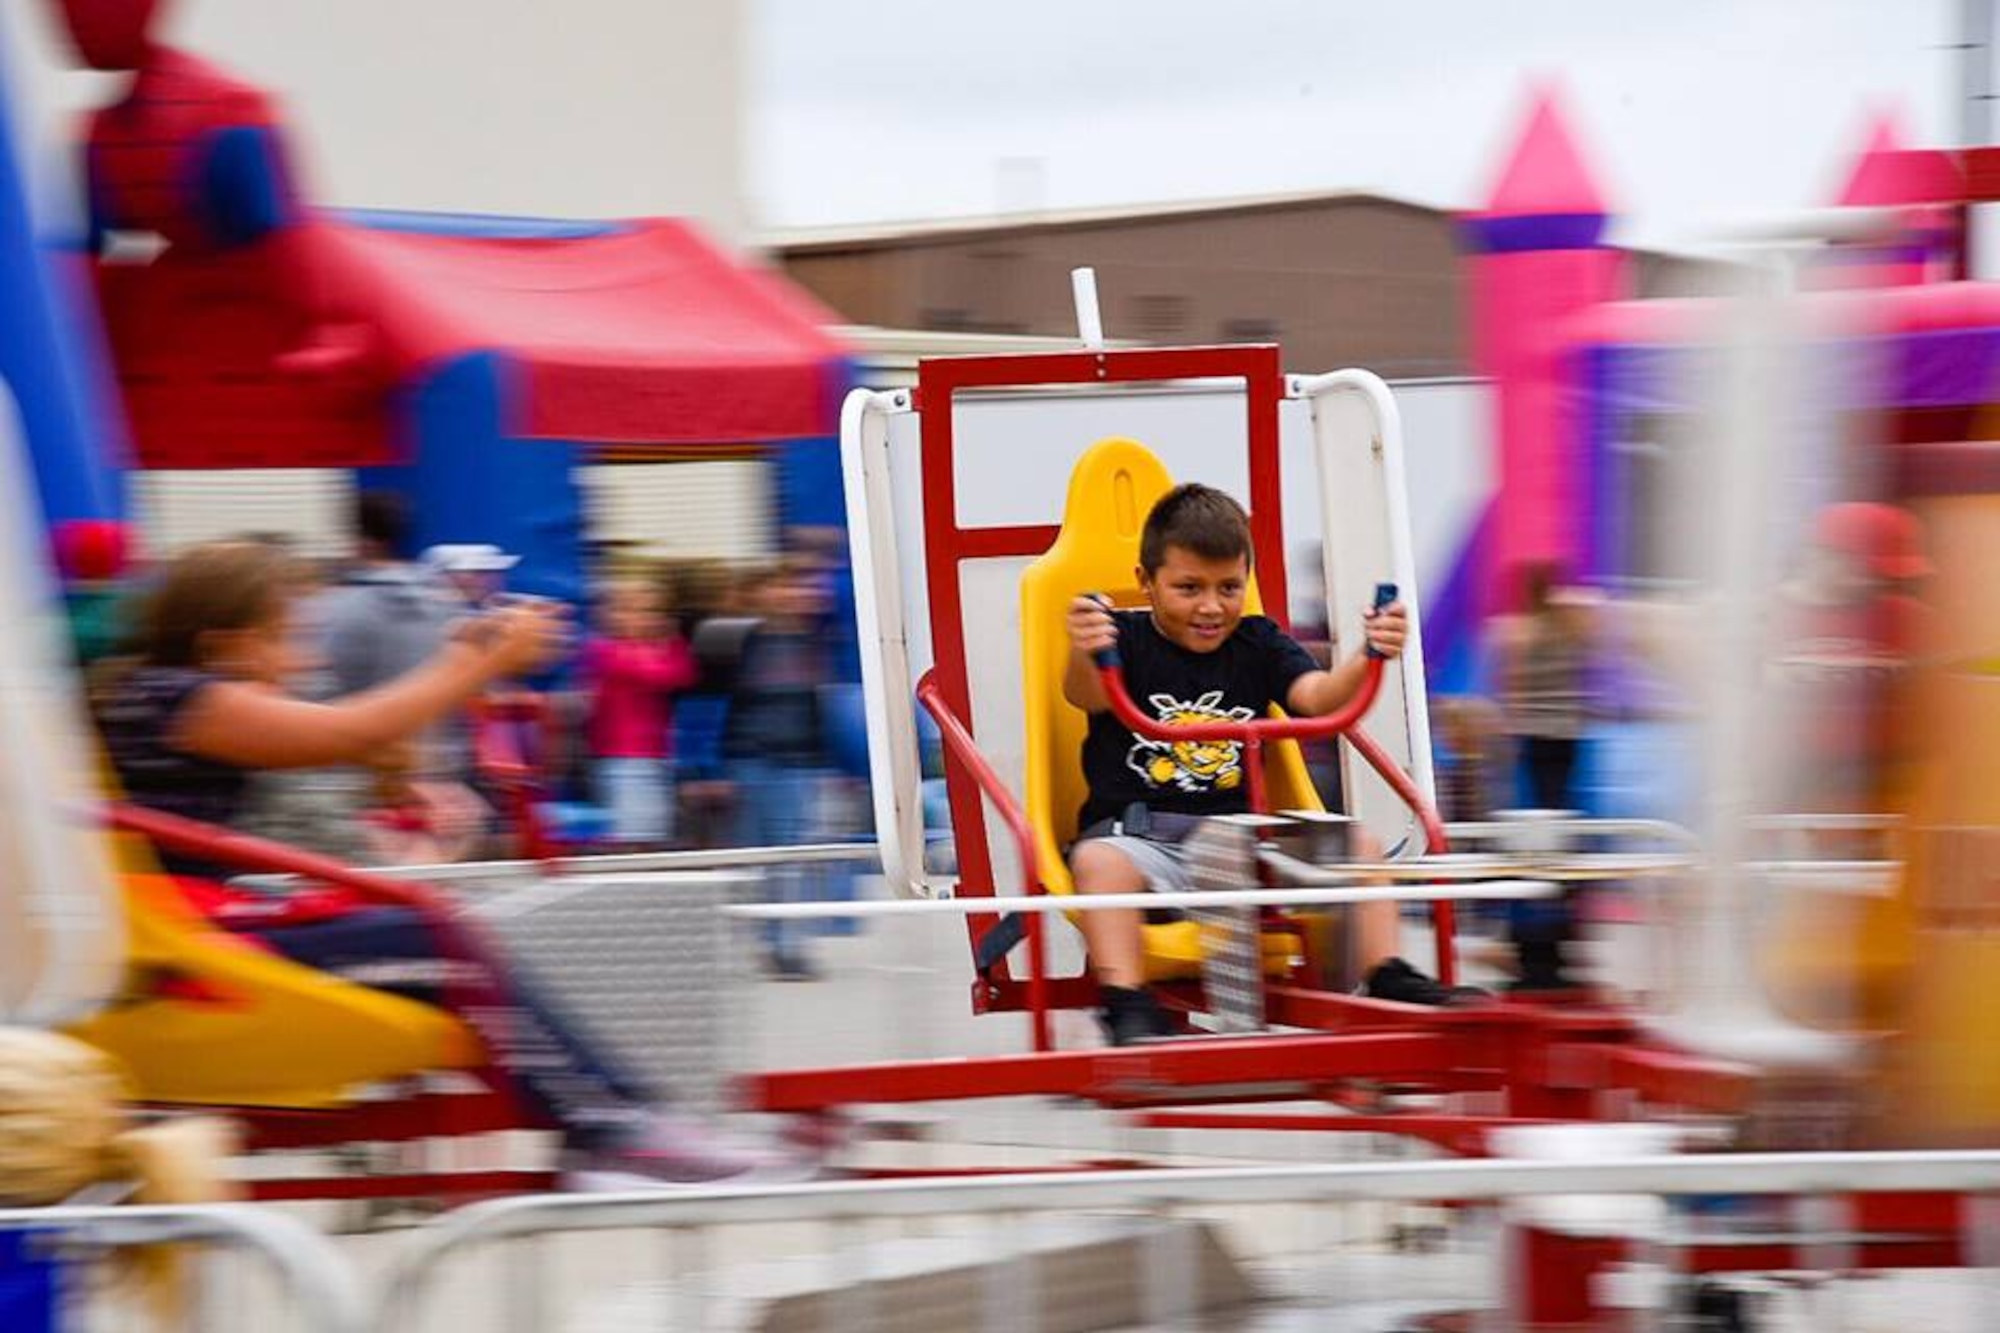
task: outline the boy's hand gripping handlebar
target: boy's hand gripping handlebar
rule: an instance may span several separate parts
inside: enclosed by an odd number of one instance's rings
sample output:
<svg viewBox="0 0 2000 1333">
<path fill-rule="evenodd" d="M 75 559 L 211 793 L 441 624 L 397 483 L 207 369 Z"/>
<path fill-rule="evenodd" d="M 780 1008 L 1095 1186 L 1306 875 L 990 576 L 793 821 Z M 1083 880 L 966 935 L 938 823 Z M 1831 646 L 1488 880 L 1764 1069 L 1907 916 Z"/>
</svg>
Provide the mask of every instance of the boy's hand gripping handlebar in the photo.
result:
<svg viewBox="0 0 2000 1333">
<path fill-rule="evenodd" d="M 1396 602 L 1398 594 L 1398 586 L 1392 582 L 1380 582 L 1375 585 L 1372 607 L 1372 611 L 1378 613 Z M 1384 660 L 1384 655 L 1371 642 L 1365 646 L 1365 654 L 1369 659 Z"/>
</svg>

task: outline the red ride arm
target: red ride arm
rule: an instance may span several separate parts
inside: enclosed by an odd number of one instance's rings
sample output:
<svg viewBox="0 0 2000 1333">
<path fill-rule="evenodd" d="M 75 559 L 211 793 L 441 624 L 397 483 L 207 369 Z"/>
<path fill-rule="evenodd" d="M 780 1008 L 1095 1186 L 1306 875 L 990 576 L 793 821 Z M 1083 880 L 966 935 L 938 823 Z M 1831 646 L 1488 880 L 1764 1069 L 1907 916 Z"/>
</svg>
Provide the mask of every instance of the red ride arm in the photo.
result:
<svg viewBox="0 0 2000 1333">
<path fill-rule="evenodd" d="M 131 804 L 114 804 L 105 808 L 111 828 L 142 836 L 157 849 L 255 873 L 288 874 L 347 889 L 369 902 L 413 908 L 435 919 L 450 916 L 445 900 L 425 885 L 350 867 L 324 856 L 216 826 Z"/>
<path fill-rule="evenodd" d="M 1170 741 L 1220 741 L 1244 743 L 1280 739 L 1304 739 L 1331 736 L 1348 731 L 1371 709 L 1380 689 L 1384 665 L 1382 658 L 1367 658 L 1360 686 L 1347 704 L 1331 713 L 1312 717 L 1265 718 L 1242 722 L 1167 724 L 1148 717 L 1136 706 L 1125 687 L 1121 667 L 1115 652 L 1097 657 L 1097 673 L 1111 710 L 1119 722 L 1138 735 L 1148 739 Z"/>
<path fill-rule="evenodd" d="M 932 673 L 927 671 L 917 684 L 916 697 L 938 724 L 945 748 L 964 768 L 986 798 L 1002 816 L 1016 842 L 1024 880 L 1024 893 L 1037 894 L 1045 892 L 1033 832 L 1025 812 L 977 746 L 975 741 L 946 703 Z"/>
</svg>

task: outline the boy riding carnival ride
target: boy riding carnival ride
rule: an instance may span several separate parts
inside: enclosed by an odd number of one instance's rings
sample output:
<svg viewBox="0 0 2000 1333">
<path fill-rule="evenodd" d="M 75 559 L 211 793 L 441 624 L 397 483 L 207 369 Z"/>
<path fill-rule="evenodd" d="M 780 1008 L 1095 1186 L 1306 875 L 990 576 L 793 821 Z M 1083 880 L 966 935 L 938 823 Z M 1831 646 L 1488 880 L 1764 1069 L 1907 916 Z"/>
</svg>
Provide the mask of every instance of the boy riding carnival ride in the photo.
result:
<svg viewBox="0 0 2000 1333">
<path fill-rule="evenodd" d="M 1129 693 L 1147 703 L 1160 723 L 1179 726 L 1207 721 L 1247 721 L 1280 704 L 1293 717 L 1333 714 L 1358 694 L 1366 671 L 1363 652 L 1325 670 L 1267 616 L 1244 614 L 1252 556 L 1249 522 L 1240 504 L 1214 488 L 1187 482 L 1162 497 L 1146 519 L 1136 574 L 1149 609 L 1116 612 L 1098 595 L 1078 595 L 1066 615 L 1072 653 L 1063 681 L 1064 697 L 1091 718 L 1081 756 L 1090 788 L 1069 862 L 1081 895 L 1192 888 L 1179 839 L 1207 816 L 1249 811 L 1240 743 L 1168 743 L 1135 735 L 1114 717 L 1095 658 L 1115 652 Z M 1145 986 L 1140 913 L 1128 910 L 1085 913 L 1080 922 L 1103 995 L 1103 1024 L 1113 1045 L 1173 1033 L 1174 1025 Z M 1371 902 L 1355 909 L 1369 996 L 1435 1005 L 1455 995 L 1395 956 L 1396 911 L 1392 902 Z M 1388 660 L 1400 656 L 1408 628 L 1400 602 L 1365 610 L 1366 654 Z"/>
</svg>

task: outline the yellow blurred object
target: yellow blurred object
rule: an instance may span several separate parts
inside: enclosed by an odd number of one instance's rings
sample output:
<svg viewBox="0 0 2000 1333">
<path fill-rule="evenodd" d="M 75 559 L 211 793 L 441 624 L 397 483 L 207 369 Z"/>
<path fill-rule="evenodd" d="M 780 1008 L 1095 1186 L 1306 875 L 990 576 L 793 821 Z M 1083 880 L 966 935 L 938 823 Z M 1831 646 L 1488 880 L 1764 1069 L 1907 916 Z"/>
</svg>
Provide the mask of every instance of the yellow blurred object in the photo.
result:
<svg viewBox="0 0 2000 1333">
<path fill-rule="evenodd" d="M 1993 780 L 1995 756 L 2000 753 L 2000 675 L 1950 668 L 1933 673 L 1924 683 L 1930 774 L 1912 809 L 1907 872 L 1913 933 L 1894 1073 L 1899 1092 L 1899 1128 L 1924 1144 L 1991 1144 L 2000 1133 L 2000 1006 L 1994 995 L 2000 979 L 2000 784 Z"/>
<path fill-rule="evenodd" d="M 266 1107 L 323 1107 L 341 1104 L 359 1087 L 436 1069 L 477 1067 L 483 1060 L 477 1040 L 457 1019 L 431 1006 L 362 987 L 269 953 L 216 928 L 185 902 L 170 878 L 127 868 L 121 877 L 128 932 L 126 995 L 67 1031 L 116 1058 L 128 1070 L 138 1097 L 149 1102 Z M 118 838 L 120 866 L 150 864 L 151 852 L 133 838 Z M 158 994 L 158 981 L 178 982 L 172 997 Z"/>
<path fill-rule="evenodd" d="M 1053 545 L 1024 571 L 1020 580 L 1025 734 L 1024 808 L 1034 830 L 1042 881 L 1051 893 L 1075 892 L 1061 848 L 1076 837 L 1076 817 L 1088 792 L 1080 760 L 1087 717 L 1064 698 L 1061 685 L 1070 654 L 1065 615 L 1074 596 L 1101 592 L 1122 608 L 1146 605 L 1136 580 L 1141 529 L 1154 503 L 1175 485 L 1163 465 L 1145 446 L 1124 437 L 1096 442 L 1079 460 L 1069 482 L 1061 531 Z M 1199 927 L 1191 920 L 1143 927 L 1148 980 L 1157 981 L 1199 976 L 1203 955 Z M 1284 742 L 1265 746 L 1268 797 L 1276 809 L 1323 809 L 1296 744 Z M 1262 941 L 1266 972 L 1281 976 L 1302 949 L 1296 933 L 1267 930 Z M 1248 590 L 1246 613 L 1262 613 L 1255 579 Z"/>
<path fill-rule="evenodd" d="M 1915 947 L 1912 906 L 1901 885 L 1890 895 L 1858 897 L 1810 889 L 1790 896 L 1780 907 L 1771 943 L 1760 956 L 1761 971 L 1773 1003 L 1790 1018 L 1804 1025 L 1838 1031 L 1882 1031 L 1899 1023 Z"/>
<path fill-rule="evenodd" d="M 79 1041 L 35 1029 L 0 1027 L 0 1208 L 56 1204 L 112 1173 L 109 1145 L 124 1128 L 123 1099 L 126 1089 L 109 1057 Z"/>
<path fill-rule="evenodd" d="M 1904 882 L 1894 905 L 1868 924 L 1882 934 L 1858 939 L 1863 964 L 1887 950 L 1908 962 L 1900 969 L 1888 1062 L 1886 1140 L 1895 1146 L 1992 1144 L 2000 1134 L 2000 935 L 2000 782 L 1994 781 L 2000 746 L 2000 600 L 1992 595 L 2000 576 L 2000 495 L 1966 494 L 1929 498 L 1920 507 L 1936 573 L 1923 592 L 1931 614 L 1903 723 L 1913 731 L 1914 773 L 1889 806 L 1905 814 Z"/>
</svg>

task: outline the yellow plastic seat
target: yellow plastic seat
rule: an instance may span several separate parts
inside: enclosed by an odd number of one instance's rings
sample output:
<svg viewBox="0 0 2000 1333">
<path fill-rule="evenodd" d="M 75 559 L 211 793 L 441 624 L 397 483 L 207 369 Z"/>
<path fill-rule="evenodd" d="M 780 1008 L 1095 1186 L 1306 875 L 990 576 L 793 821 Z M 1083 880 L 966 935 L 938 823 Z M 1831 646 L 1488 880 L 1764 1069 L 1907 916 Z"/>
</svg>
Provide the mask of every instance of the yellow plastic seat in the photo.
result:
<svg viewBox="0 0 2000 1333">
<path fill-rule="evenodd" d="M 1121 608 L 1146 604 L 1136 580 L 1141 529 L 1154 503 L 1175 484 L 1162 463 L 1144 446 L 1127 438 L 1107 438 L 1089 448 L 1072 471 L 1058 540 L 1025 570 L 1020 581 L 1025 735 L 1024 808 L 1033 828 L 1042 882 L 1051 894 L 1075 892 L 1062 849 L 1076 837 L 1078 813 L 1087 793 L 1081 762 L 1087 716 L 1064 698 L 1061 685 L 1070 652 L 1065 621 L 1069 602 L 1081 592 L 1105 593 Z M 1175 980 L 1199 975 L 1203 954 L 1200 928 L 1193 920 L 1144 925 L 1144 943 L 1148 980 Z M 1323 809 L 1296 744 L 1284 742 L 1264 746 L 1269 798 L 1274 809 Z M 1266 930 L 1263 941 L 1266 971 L 1282 975 L 1302 950 L 1295 932 Z M 1262 612 L 1255 578 L 1246 596 L 1248 613 Z"/>
<path fill-rule="evenodd" d="M 117 1058 L 129 1072 L 141 1100 L 179 1104 L 317 1108 L 341 1105 L 357 1088 L 435 1070 L 478 1068 L 486 1062 L 478 1041 L 460 1021 L 440 1009 L 351 983 L 270 953 L 221 931 L 188 904 L 141 840 L 123 834 L 115 838 L 128 937 L 125 994 L 67 1031 Z M 169 977 L 184 984 L 172 995 L 159 995 L 154 982 Z"/>
</svg>

